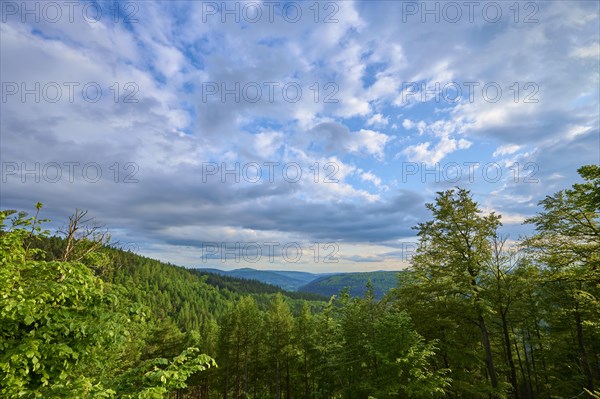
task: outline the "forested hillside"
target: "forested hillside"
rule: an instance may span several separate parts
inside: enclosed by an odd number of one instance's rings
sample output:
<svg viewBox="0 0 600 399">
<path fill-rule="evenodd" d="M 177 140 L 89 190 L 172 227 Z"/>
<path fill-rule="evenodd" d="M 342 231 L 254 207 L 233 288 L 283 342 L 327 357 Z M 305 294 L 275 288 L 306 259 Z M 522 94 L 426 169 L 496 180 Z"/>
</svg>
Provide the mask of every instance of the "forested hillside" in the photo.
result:
<svg viewBox="0 0 600 399">
<path fill-rule="evenodd" d="M 345 288 L 349 289 L 350 296 L 363 296 L 366 292 L 368 283 L 372 284 L 373 290 L 377 299 L 381 299 L 385 293 L 396 286 L 398 281 L 397 271 L 382 271 L 355 273 L 325 273 L 319 274 L 291 271 L 265 271 L 247 268 L 226 271 L 217 269 L 207 269 L 201 268 L 192 270 L 202 276 L 207 276 L 207 283 L 242 293 L 267 292 L 276 292 L 289 289 L 285 294 L 293 298 L 316 299 L 325 300 L 338 293 Z"/>
<path fill-rule="evenodd" d="M 220 275 L 226 277 L 230 277 L 247 280 L 252 280 L 279 287 L 284 290 L 295 291 L 300 287 L 318 278 L 320 276 L 312 273 L 289 271 L 282 271 L 260 270 L 245 268 L 227 271 L 216 269 L 211 269 L 197 268 L 196 271 L 201 274 Z"/>
<path fill-rule="evenodd" d="M 191 272 L 202 277 L 207 284 L 241 294 L 271 294 L 279 292 L 283 293 L 285 296 L 296 299 L 302 299 L 324 301 L 330 299 L 322 295 L 309 293 L 305 292 L 287 291 L 278 286 L 270 284 L 254 279 L 250 279 L 239 277 L 233 277 L 229 275 L 215 272 L 207 272 L 206 269 L 187 269 Z"/>
<path fill-rule="evenodd" d="M 302 308 L 303 300 L 314 301 L 313 306 L 322 307 L 329 297 L 307 293 L 287 292 L 278 287 L 257 281 L 203 272 L 197 269 L 189 269 L 169 264 L 110 246 L 103 246 L 98 249 L 104 261 L 102 266 L 92 268 L 107 281 L 127 288 L 129 298 L 136 302 L 143 303 L 156 310 L 156 314 L 161 318 L 169 318 L 176 322 L 183 331 L 193 330 L 202 331 L 207 322 L 212 318 L 218 318 L 226 312 L 228 304 L 236 301 L 245 295 L 252 295 L 261 309 L 266 310 L 270 299 L 275 293 L 281 293 L 286 296 L 293 309 L 298 312 Z M 44 251 L 46 260 L 60 260 L 66 246 L 66 240 L 56 236 L 39 238 L 31 243 L 30 247 Z M 86 246 L 84 242 L 79 252 L 83 252 Z"/>
<path fill-rule="evenodd" d="M 328 296 L 334 295 L 347 287 L 351 296 L 363 296 L 367 291 L 369 283 L 373 288 L 374 294 L 377 299 L 381 299 L 388 291 L 396 286 L 398 281 L 398 272 L 390 271 L 379 271 L 375 272 L 353 273 L 334 274 L 334 275 L 321 277 L 297 289 L 302 292 L 313 293 Z"/>
<path fill-rule="evenodd" d="M 77 214 L 71 218 L 65 238 L 47 238 L 40 203 L 34 216 L 5 209 L 0 214 L 0 398 L 481 398 L 600 397 L 600 166 L 585 166 L 579 170 L 583 181 L 540 201 L 539 213 L 527 221 L 534 233 L 514 244 L 502 235 L 500 215 L 484 213 L 468 191 L 459 188 L 438 193 L 434 202 L 426 205 L 431 218 L 415 226 L 420 243 L 409 270 L 400 274 L 399 284 L 380 299 L 369 286 L 361 297 L 352 297 L 346 289 L 327 302 L 292 298 L 284 292 L 261 291 L 257 284 L 209 283 L 206 275 L 108 247 L 106 236 L 78 224 Z"/>
</svg>

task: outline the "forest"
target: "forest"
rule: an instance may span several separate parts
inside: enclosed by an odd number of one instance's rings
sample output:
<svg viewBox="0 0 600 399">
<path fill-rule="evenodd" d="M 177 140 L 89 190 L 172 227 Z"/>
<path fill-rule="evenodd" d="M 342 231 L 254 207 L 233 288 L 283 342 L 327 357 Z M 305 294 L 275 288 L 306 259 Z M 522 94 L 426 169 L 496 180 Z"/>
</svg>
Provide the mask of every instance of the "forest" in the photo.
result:
<svg viewBox="0 0 600 399">
<path fill-rule="evenodd" d="M 343 289 L 348 287 L 350 296 L 364 296 L 368 288 L 366 283 L 371 282 L 375 297 L 380 300 L 388 291 L 396 286 L 398 277 L 398 271 L 371 271 L 373 272 L 351 273 L 342 273 L 318 278 L 299 288 L 300 292 L 312 293 L 329 296 L 335 295 Z"/>
<path fill-rule="evenodd" d="M 76 211 L 62 235 L 45 230 L 42 203 L 29 214 L 21 210 L 0 211 L 0 398 L 225 398 L 316 398 L 380 399 L 394 398 L 600 398 L 600 165 L 581 166 L 580 182 L 540 200 L 536 214 L 526 220 L 532 234 L 517 238 L 502 234 L 502 215 L 484 212 L 468 190 L 459 187 L 437 193 L 434 202 L 426 204 L 431 218 L 413 227 L 420 243 L 409 268 L 399 274 L 396 285 L 379 298 L 368 283 L 362 296 L 351 296 L 346 288 L 330 298 L 289 292 L 257 282 L 207 275 L 112 247 L 106 234 L 88 224 L 86 212 Z"/>
</svg>

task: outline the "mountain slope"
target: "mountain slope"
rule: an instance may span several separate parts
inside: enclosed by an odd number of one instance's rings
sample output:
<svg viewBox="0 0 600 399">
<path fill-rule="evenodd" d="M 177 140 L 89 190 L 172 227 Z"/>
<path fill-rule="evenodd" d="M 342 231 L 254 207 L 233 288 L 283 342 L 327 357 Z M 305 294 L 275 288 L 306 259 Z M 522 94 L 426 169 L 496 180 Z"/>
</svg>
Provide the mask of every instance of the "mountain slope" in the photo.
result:
<svg viewBox="0 0 600 399">
<path fill-rule="evenodd" d="M 292 299 L 300 299 L 322 301 L 328 300 L 328 298 L 317 294 L 293 291 L 288 291 L 278 286 L 262 282 L 256 279 L 250 279 L 223 274 L 222 271 L 215 269 L 187 269 L 195 274 L 203 278 L 207 284 L 242 295 L 253 294 L 274 294 L 279 292 Z"/>
<path fill-rule="evenodd" d="M 271 298 L 277 293 L 281 293 L 289 299 L 289 304 L 295 312 L 299 312 L 304 299 L 316 303 L 328 299 L 312 293 L 288 292 L 278 287 L 255 281 L 217 274 L 210 274 L 210 272 L 222 272 L 215 269 L 201 273 L 209 269 L 191 269 L 170 264 L 116 248 L 105 247 L 100 250 L 107 256 L 109 267 L 97 270 L 104 280 L 127 288 L 127 296 L 132 300 L 150 307 L 158 317 L 172 319 L 183 331 L 196 330 L 205 330 L 208 323 L 221 317 L 227 310 L 230 303 L 236 302 L 245 295 L 252 295 L 261 309 L 266 309 Z M 59 259 L 64 250 L 65 240 L 55 236 L 34 240 L 31 247 L 42 249 L 46 254 L 46 260 Z"/>
<path fill-rule="evenodd" d="M 263 283 L 277 286 L 285 290 L 291 291 L 295 291 L 299 288 L 324 275 L 297 271 L 283 271 L 259 270 L 248 268 L 244 268 L 227 271 L 216 269 L 206 269 L 198 268 L 197 272 L 203 272 L 223 275 L 224 276 L 235 277 L 250 280 L 257 280 Z"/>
<path fill-rule="evenodd" d="M 375 272 L 351 273 L 347 273 L 323 276 L 299 288 L 298 291 L 324 295 L 329 297 L 337 294 L 343 289 L 348 287 L 351 296 L 362 296 L 366 291 L 366 283 L 370 280 L 373 285 L 375 296 L 381 298 L 388 291 L 397 285 L 397 281 L 398 271 L 377 271 Z"/>
</svg>

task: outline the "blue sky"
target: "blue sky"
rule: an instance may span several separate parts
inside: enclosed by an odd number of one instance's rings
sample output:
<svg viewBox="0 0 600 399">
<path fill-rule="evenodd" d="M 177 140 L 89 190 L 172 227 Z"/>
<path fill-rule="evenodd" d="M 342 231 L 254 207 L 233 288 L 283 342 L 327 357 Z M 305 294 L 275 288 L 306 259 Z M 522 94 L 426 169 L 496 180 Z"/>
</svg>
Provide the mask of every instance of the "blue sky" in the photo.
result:
<svg viewBox="0 0 600 399">
<path fill-rule="evenodd" d="M 58 226 L 77 208 L 85 209 L 108 227 L 116 241 L 142 254 L 191 267 L 290 269 L 313 271 L 360 271 L 404 268 L 415 243 L 413 226 L 429 217 L 424 205 L 435 197 L 435 192 L 458 185 L 470 189 L 483 210 L 502 213 L 503 231 L 514 240 L 531 230 L 521 222 L 537 211 L 538 200 L 577 181 L 578 166 L 600 162 L 599 107 L 600 46 L 598 1 L 502 2 L 312 1 L 294 2 L 228 1 L 112 2 L 3 2 L 0 37 L 2 208 L 32 209 L 36 201 L 45 203 L 45 214 Z"/>
</svg>

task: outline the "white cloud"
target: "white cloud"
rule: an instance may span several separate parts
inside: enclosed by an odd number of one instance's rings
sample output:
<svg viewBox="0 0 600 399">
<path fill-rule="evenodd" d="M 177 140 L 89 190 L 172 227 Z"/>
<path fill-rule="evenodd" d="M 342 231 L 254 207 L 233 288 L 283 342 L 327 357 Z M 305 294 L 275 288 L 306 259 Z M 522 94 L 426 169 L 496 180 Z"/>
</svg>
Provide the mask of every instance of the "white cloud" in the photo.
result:
<svg viewBox="0 0 600 399">
<path fill-rule="evenodd" d="M 410 145 L 401 152 L 411 161 L 416 162 L 420 162 L 428 164 L 433 164 L 439 162 L 446 156 L 460 149 L 466 149 L 470 147 L 472 143 L 464 139 L 460 139 L 458 140 L 447 137 L 443 137 L 433 148 L 431 142 L 426 142 L 414 145 Z"/>
<path fill-rule="evenodd" d="M 405 155 L 410 161 L 429 163 L 436 163 L 440 161 L 448 155 L 458 150 L 470 148 L 472 142 L 463 138 L 456 139 L 452 137 L 453 134 L 460 133 L 463 129 L 463 124 L 459 121 L 438 120 L 428 124 L 422 120 L 417 123 L 406 118 L 403 122 L 403 127 L 408 130 L 417 129 L 420 135 L 426 134 L 435 138 L 440 138 L 435 146 L 431 141 L 427 141 L 407 146 L 401 153 Z"/>
<path fill-rule="evenodd" d="M 573 140 L 574 139 L 578 136 L 593 132 L 593 128 L 589 127 L 591 126 L 586 126 L 576 125 L 570 128 L 566 134 L 566 138 L 569 140 Z"/>
<path fill-rule="evenodd" d="M 259 133 L 254 136 L 254 146 L 258 154 L 260 154 L 266 157 L 272 157 L 276 152 L 284 143 L 284 135 L 279 132 L 274 132 L 263 132 Z"/>
<path fill-rule="evenodd" d="M 381 114 L 377 113 L 378 114 L 375 114 L 366 121 L 367 126 L 374 126 L 383 127 L 388 125 L 389 121 L 387 117 L 385 117 Z"/>
<path fill-rule="evenodd" d="M 579 58 L 592 58 L 596 59 L 600 58 L 600 42 L 594 42 L 589 45 L 575 48 L 571 53 L 571 56 Z"/>
<path fill-rule="evenodd" d="M 514 153 L 520 149 L 521 147 L 520 145 L 510 144 L 506 144 L 500 146 L 494 151 L 493 156 L 494 157 L 513 154 Z"/>
<path fill-rule="evenodd" d="M 384 156 L 384 150 L 386 145 L 389 141 L 390 137 L 382 133 L 371 130 L 362 129 L 357 132 L 352 133 L 346 145 L 350 152 L 359 153 L 364 153 L 375 156 L 378 160 L 383 160 Z"/>
<path fill-rule="evenodd" d="M 409 130 L 414 129 L 412 128 L 417 128 L 419 135 L 421 135 L 425 132 L 427 125 L 424 121 L 415 122 L 410 120 L 411 119 L 404 119 L 402 125 L 404 129 Z"/>
<path fill-rule="evenodd" d="M 372 183 L 377 187 L 380 187 L 382 182 L 381 179 L 374 174 L 370 172 L 365 172 L 361 173 L 360 177 L 362 181 L 368 181 Z"/>
</svg>

